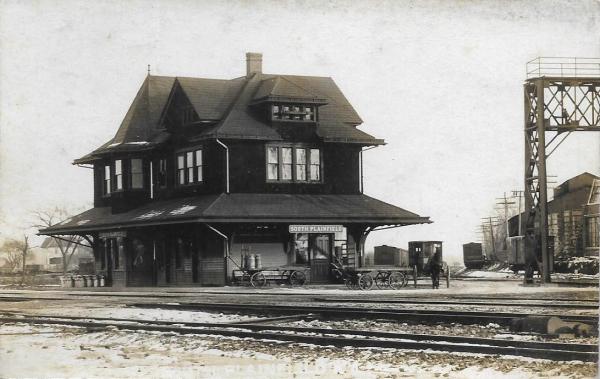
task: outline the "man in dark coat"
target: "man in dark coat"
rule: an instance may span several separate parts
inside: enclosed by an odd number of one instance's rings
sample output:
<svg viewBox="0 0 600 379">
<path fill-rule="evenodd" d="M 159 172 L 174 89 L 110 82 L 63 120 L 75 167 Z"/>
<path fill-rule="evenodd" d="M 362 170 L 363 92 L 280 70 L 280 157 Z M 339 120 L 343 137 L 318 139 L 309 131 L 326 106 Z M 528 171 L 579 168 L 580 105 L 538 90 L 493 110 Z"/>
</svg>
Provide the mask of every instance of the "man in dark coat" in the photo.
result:
<svg viewBox="0 0 600 379">
<path fill-rule="evenodd" d="M 442 264 L 440 251 L 437 248 L 436 251 L 432 257 L 429 262 L 433 289 L 438 289 L 439 287 L 439 278 Z"/>
</svg>

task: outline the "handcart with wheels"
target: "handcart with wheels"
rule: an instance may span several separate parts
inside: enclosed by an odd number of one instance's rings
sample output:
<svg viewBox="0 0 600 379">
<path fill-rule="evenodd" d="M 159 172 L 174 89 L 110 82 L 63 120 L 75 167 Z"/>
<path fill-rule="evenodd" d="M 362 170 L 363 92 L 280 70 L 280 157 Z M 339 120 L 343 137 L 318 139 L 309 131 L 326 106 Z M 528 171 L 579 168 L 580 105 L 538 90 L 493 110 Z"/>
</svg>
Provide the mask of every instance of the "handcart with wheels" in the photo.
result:
<svg viewBox="0 0 600 379">
<path fill-rule="evenodd" d="M 293 266 L 271 267 L 252 268 L 240 267 L 230 256 L 230 258 L 237 268 L 232 271 L 232 280 L 233 284 L 251 286 L 257 288 L 263 287 L 270 283 L 284 284 L 288 284 L 292 286 L 301 286 L 306 283 L 307 277 L 306 271 L 309 269 L 305 267 Z"/>
<path fill-rule="evenodd" d="M 331 270 L 333 275 L 343 281 L 349 289 L 369 290 L 374 286 L 380 289 L 400 289 L 408 284 L 408 279 L 410 275 L 414 275 L 413 269 L 406 267 L 397 267 L 379 266 L 355 268 L 353 267 L 345 267 L 339 263 L 331 263 Z"/>
</svg>

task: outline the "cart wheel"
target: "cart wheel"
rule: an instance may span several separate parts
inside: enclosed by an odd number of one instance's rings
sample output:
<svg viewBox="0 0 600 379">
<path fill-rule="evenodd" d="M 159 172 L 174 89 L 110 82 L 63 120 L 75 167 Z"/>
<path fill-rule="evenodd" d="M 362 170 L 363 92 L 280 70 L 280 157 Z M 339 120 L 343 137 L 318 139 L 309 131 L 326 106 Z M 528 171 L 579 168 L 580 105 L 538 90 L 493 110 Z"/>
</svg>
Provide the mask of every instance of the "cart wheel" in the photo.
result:
<svg viewBox="0 0 600 379">
<path fill-rule="evenodd" d="M 253 287 L 262 287 L 266 285 L 266 278 L 262 272 L 257 272 L 252 275 L 250 279 L 250 282 Z"/>
<path fill-rule="evenodd" d="M 387 273 L 382 272 L 378 272 L 374 279 L 374 283 L 377 288 L 380 289 L 384 289 L 389 287 L 388 281 L 387 278 Z"/>
<path fill-rule="evenodd" d="M 388 284 L 392 289 L 397 290 L 403 287 L 407 280 L 404 274 L 400 272 L 394 272 L 389 276 L 388 280 Z"/>
<path fill-rule="evenodd" d="M 407 287 L 409 280 L 409 275 L 406 273 L 402 273 L 403 277 L 404 277 L 404 281 L 403 282 L 402 287 Z"/>
<path fill-rule="evenodd" d="M 369 274 L 363 274 L 365 275 L 361 275 L 358 281 L 358 285 L 361 290 L 368 290 L 372 288 L 374 283 L 374 281 L 371 275 Z"/>
<path fill-rule="evenodd" d="M 295 286 L 302 286 L 306 281 L 306 276 L 304 272 L 300 271 L 294 271 L 290 274 L 289 281 L 290 285 Z"/>
</svg>

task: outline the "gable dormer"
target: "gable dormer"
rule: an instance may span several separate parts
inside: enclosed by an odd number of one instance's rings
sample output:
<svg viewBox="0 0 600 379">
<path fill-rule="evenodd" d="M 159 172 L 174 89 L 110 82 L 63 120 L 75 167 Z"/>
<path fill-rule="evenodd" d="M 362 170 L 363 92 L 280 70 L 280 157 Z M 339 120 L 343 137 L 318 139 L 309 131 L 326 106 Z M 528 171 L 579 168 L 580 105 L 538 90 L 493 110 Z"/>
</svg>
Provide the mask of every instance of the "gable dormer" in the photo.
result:
<svg viewBox="0 0 600 379">
<path fill-rule="evenodd" d="M 319 107 L 328 103 L 327 99 L 317 94 L 313 91 L 294 82 L 294 80 L 283 76 L 274 76 L 274 77 L 263 80 L 254 97 L 251 106 L 262 110 L 269 121 L 274 122 L 290 122 L 315 123 L 319 121 L 318 112 Z"/>
</svg>

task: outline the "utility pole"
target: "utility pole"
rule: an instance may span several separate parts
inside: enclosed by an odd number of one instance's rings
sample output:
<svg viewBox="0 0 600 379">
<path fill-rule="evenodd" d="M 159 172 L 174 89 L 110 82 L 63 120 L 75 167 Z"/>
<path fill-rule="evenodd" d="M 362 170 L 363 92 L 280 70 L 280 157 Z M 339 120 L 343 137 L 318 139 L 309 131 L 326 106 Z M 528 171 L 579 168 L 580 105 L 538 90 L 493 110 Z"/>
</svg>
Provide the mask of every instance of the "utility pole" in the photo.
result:
<svg viewBox="0 0 600 379">
<path fill-rule="evenodd" d="M 510 201 L 507 197 L 506 192 L 504 192 L 503 198 L 498 198 L 495 200 L 501 200 L 495 204 L 502 205 L 503 205 L 504 211 L 504 220 L 506 228 L 506 238 L 508 239 L 509 235 L 510 235 L 509 231 L 508 214 L 509 205 L 514 205 L 515 203 L 514 201 Z"/>
<path fill-rule="evenodd" d="M 484 236 L 485 234 L 485 228 L 489 228 L 490 233 L 490 237 L 492 249 L 492 254 L 496 260 L 497 257 L 496 252 L 494 233 L 493 228 L 494 226 L 498 226 L 500 224 L 492 224 L 492 219 L 494 219 L 494 217 L 487 217 L 481 219 L 487 221 L 487 224 L 483 223 L 482 225 L 484 232 Z M 496 221 L 498 220 L 493 220 Z"/>
<path fill-rule="evenodd" d="M 520 190 L 513 190 L 512 192 L 512 196 L 518 198 L 518 220 L 519 225 L 518 230 L 518 236 L 522 236 L 523 235 L 522 224 L 522 200 L 524 196 L 524 191 Z"/>
</svg>

